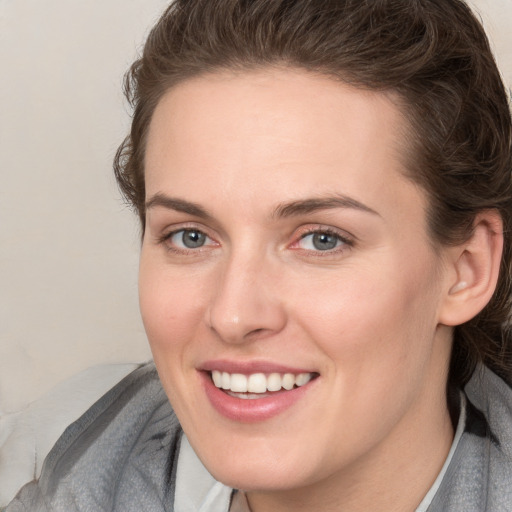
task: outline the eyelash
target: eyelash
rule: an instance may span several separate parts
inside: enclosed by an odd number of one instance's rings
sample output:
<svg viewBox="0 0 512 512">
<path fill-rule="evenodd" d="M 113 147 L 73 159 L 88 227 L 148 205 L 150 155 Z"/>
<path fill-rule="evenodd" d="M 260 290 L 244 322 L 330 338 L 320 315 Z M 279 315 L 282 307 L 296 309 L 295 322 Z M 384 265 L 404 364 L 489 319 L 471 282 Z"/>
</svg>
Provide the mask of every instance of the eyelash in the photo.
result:
<svg viewBox="0 0 512 512">
<path fill-rule="evenodd" d="M 287 247 L 316 257 L 326 257 L 335 255 L 339 253 L 344 252 L 354 246 L 354 240 L 346 235 L 343 235 L 334 229 L 320 226 L 314 228 L 308 227 L 304 227 L 299 233 L 299 237 Z M 182 255 L 197 254 L 206 248 L 212 245 L 218 245 L 213 238 L 206 234 L 204 230 L 191 226 L 190 227 L 184 226 L 166 233 L 157 239 L 158 243 L 165 246 L 168 251 Z M 213 243 L 202 245 L 195 248 L 177 247 L 169 242 L 173 237 L 181 233 L 185 234 L 187 232 L 195 232 L 202 235 Z M 315 235 L 326 235 L 331 237 L 335 237 L 337 245 L 331 249 L 322 250 L 318 249 L 305 249 L 298 246 L 303 240 L 309 236 Z"/>
<path fill-rule="evenodd" d="M 314 228 L 308 227 L 303 230 L 297 241 L 292 243 L 290 247 L 299 251 L 307 252 L 311 254 L 315 257 L 327 257 L 339 254 L 353 247 L 355 242 L 351 237 L 342 234 L 334 229 L 319 226 Z M 304 249 L 298 246 L 299 243 L 309 236 L 313 236 L 315 235 L 327 235 L 331 237 L 335 237 L 337 244 L 335 248 L 324 250 Z"/>
<path fill-rule="evenodd" d="M 193 255 L 203 251 L 201 250 L 211 245 L 215 245 L 216 243 L 212 237 L 205 233 L 205 231 L 192 226 L 184 226 L 164 234 L 157 240 L 158 244 L 164 245 L 168 251 L 181 255 Z M 171 241 L 173 237 L 181 233 L 185 234 L 187 232 L 194 232 L 204 236 L 208 240 L 214 242 L 214 244 L 209 244 L 200 246 L 196 248 L 177 247 L 171 244 L 170 240 Z"/>
</svg>

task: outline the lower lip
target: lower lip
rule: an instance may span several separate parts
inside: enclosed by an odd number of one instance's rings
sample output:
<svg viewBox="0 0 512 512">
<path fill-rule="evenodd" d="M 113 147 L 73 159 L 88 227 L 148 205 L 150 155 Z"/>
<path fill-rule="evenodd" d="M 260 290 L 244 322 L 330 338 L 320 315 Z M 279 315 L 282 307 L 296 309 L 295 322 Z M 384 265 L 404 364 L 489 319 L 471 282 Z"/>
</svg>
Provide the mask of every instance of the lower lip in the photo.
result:
<svg viewBox="0 0 512 512">
<path fill-rule="evenodd" d="M 312 380 L 304 386 L 298 387 L 288 391 L 275 392 L 266 397 L 251 399 L 244 399 L 231 396 L 214 385 L 208 372 L 200 372 L 203 382 L 205 392 L 210 402 L 217 412 L 223 416 L 231 420 L 244 423 L 252 423 L 264 421 L 274 417 L 280 414 L 291 407 L 305 395 L 316 379 Z"/>
</svg>

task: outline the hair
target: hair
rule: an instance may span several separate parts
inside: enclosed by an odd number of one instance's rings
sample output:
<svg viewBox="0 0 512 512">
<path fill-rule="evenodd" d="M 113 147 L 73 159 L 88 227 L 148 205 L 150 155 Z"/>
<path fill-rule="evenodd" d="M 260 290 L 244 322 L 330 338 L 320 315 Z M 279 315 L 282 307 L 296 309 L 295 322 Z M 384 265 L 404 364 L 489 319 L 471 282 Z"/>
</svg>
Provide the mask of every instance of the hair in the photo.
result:
<svg viewBox="0 0 512 512">
<path fill-rule="evenodd" d="M 394 93 L 411 128 L 407 137 L 408 169 L 411 179 L 423 187 L 429 199 L 428 222 L 432 241 L 439 244 L 459 244 L 471 236 L 476 214 L 488 210 L 498 210 L 503 220 L 505 240 L 498 285 L 490 302 L 475 318 L 455 328 L 449 381 L 459 387 L 465 384 L 480 361 L 508 381 L 512 381 L 512 337 L 510 323 L 512 280 L 512 246 L 509 234 L 512 222 L 511 125 L 509 101 L 483 29 L 466 4 L 459 0 L 174 0 L 149 34 L 141 56 L 131 67 L 125 78 L 125 93 L 133 109 L 132 130 L 117 151 L 114 167 L 119 186 L 126 199 L 137 211 L 144 231 L 145 217 L 144 159 L 147 133 L 153 113 L 161 97 L 174 85 L 197 76 L 226 70 L 245 71 L 272 66 L 285 66 L 321 74 L 359 88 Z"/>
</svg>

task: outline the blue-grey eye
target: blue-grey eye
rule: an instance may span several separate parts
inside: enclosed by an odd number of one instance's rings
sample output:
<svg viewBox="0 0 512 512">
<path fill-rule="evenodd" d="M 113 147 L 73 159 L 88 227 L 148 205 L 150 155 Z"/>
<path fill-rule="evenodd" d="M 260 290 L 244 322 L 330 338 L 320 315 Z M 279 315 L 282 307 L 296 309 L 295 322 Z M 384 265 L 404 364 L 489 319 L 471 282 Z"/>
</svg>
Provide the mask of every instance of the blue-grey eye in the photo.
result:
<svg viewBox="0 0 512 512">
<path fill-rule="evenodd" d="M 172 244 L 180 248 L 191 249 L 196 249 L 204 246 L 208 238 L 204 233 L 198 230 L 192 229 L 184 229 L 174 233 L 171 237 Z"/>
<path fill-rule="evenodd" d="M 300 246 L 302 249 L 318 251 L 328 251 L 336 248 L 343 243 L 341 237 L 335 234 L 327 232 L 315 232 L 304 235 L 300 241 Z"/>
</svg>

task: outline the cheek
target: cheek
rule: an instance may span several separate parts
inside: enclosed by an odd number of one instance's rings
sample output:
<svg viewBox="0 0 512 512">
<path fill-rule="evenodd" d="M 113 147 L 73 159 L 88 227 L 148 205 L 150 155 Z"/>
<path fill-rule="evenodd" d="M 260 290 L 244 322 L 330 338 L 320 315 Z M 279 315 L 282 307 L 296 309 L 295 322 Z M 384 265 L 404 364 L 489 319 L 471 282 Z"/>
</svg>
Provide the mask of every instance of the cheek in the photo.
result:
<svg viewBox="0 0 512 512">
<path fill-rule="evenodd" d="M 325 413 L 324 418 L 331 432 L 342 431 L 350 438 L 365 438 L 369 444 L 389 431 L 419 394 L 428 369 L 436 334 L 436 285 L 415 270 L 412 265 L 388 265 L 385 273 L 365 268 L 365 272 L 354 271 L 331 277 L 329 282 L 309 283 L 310 294 L 296 294 L 296 322 L 326 357 L 324 375 L 332 384 L 329 402 L 330 414 Z M 345 449 L 341 440 L 335 445 L 341 450 Z M 347 416 L 353 419 L 349 422 L 343 421 Z"/>
<path fill-rule="evenodd" d="M 354 370 L 353 374 L 360 374 L 363 367 L 388 371 L 390 367 L 421 363 L 421 359 L 426 357 L 433 341 L 437 324 L 436 319 L 438 292 L 430 262 L 417 257 L 407 261 L 390 258 L 381 258 L 374 264 L 362 265 L 325 278 L 307 283 L 308 293 L 295 291 L 292 295 L 296 300 L 297 321 L 322 348 L 338 366 Z"/>
<path fill-rule="evenodd" d="M 155 364 L 164 388 L 176 412 L 180 418 L 194 417 L 194 410 L 202 410 L 196 403 L 197 398 L 189 384 L 191 379 L 196 379 L 195 372 L 190 363 L 193 357 L 197 339 L 201 338 L 199 331 L 205 326 L 204 317 L 206 305 L 207 290 L 210 285 L 207 280 L 202 279 L 183 268 L 178 269 L 162 263 L 151 255 L 147 256 L 142 252 L 139 275 L 139 297 L 141 314 Z"/>
<path fill-rule="evenodd" d="M 209 287 L 209 280 L 190 271 L 186 268 L 176 268 L 160 264 L 142 253 L 139 274 L 139 298 L 141 314 L 146 332 L 153 352 L 164 351 L 174 351 L 182 345 L 186 345 L 189 340 L 194 336 L 194 332 L 202 325 L 207 304 L 207 295 Z"/>
</svg>

